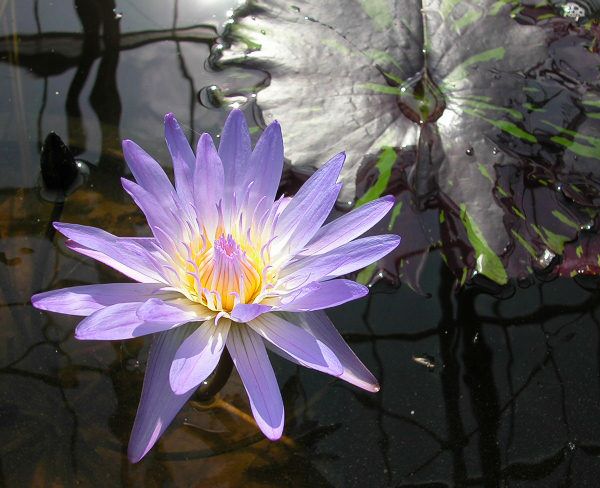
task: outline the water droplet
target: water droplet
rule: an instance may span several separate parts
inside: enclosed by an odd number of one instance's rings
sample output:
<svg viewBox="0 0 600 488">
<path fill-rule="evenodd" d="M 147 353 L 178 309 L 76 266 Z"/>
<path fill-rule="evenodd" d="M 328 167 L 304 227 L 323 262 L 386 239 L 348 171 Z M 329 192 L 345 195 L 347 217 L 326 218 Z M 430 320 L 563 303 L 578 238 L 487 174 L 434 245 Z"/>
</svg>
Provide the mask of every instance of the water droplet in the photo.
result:
<svg viewBox="0 0 600 488">
<path fill-rule="evenodd" d="M 262 35 L 266 35 L 266 31 L 263 29 L 261 29 L 260 32 Z"/>
<path fill-rule="evenodd" d="M 577 22 L 582 18 L 586 17 L 587 13 L 584 7 L 574 2 L 568 2 L 562 5 L 561 12 L 562 16 L 566 18 L 570 18 Z"/>
<path fill-rule="evenodd" d="M 117 12 L 117 11 L 113 9 L 114 17 L 117 20 L 121 20 L 123 18 L 123 14 L 121 12 Z"/>
<path fill-rule="evenodd" d="M 218 108 L 222 107 L 224 100 L 224 96 L 222 90 L 218 86 L 214 85 L 210 85 L 201 89 L 198 93 L 197 97 L 200 104 L 207 108 Z"/>
<path fill-rule="evenodd" d="M 543 253 L 538 259 L 537 261 L 539 266 L 543 269 L 547 268 L 551 263 L 555 256 L 555 254 L 551 251 L 549 249 L 545 249 Z"/>
<path fill-rule="evenodd" d="M 474 153 L 474 151 L 472 147 L 468 147 L 465 152 L 467 154 L 465 155 L 472 156 Z"/>
<path fill-rule="evenodd" d="M 570 451 L 574 451 L 576 448 L 576 444 L 571 441 L 570 440 L 567 444 L 567 446 Z"/>
<path fill-rule="evenodd" d="M 301 9 L 297 6 L 295 5 L 291 5 L 290 7 L 292 11 L 299 13 Z"/>
<path fill-rule="evenodd" d="M 140 361 L 136 359 L 130 358 L 125 363 L 125 369 L 130 372 L 138 370 L 140 367 Z"/>
<path fill-rule="evenodd" d="M 473 337 L 472 342 L 473 344 L 477 344 L 479 341 L 479 334 L 477 331 Z"/>
<path fill-rule="evenodd" d="M 414 412 L 416 411 L 412 410 L 410 412 L 411 415 L 414 415 L 416 413 Z"/>
<path fill-rule="evenodd" d="M 497 147 L 493 147 L 492 149 L 492 153 L 493 155 L 497 155 L 500 152 L 498 148 Z"/>
</svg>

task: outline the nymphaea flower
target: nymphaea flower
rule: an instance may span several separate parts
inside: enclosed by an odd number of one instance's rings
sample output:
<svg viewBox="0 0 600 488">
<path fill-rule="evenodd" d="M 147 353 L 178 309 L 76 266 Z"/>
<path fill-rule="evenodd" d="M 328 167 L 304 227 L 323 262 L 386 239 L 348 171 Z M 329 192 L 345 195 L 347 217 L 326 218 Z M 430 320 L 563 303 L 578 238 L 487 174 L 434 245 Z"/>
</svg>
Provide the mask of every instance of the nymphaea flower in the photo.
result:
<svg viewBox="0 0 600 488">
<path fill-rule="evenodd" d="M 143 458 L 188 399 L 215 368 L 226 347 L 246 389 L 255 421 L 266 436 L 274 441 L 282 435 L 284 416 L 282 398 L 265 347 L 299 364 L 336 376 L 364 389 L 377 392 L 378 382 L 348 347 L 322 310 L 366 295 L 367 287 L 340 277 L 376 261 L 397 246 L 400 238 L 392 234 L 357 238 L 381 219 L 394 204 L 391 196 L 375 200 L 323 226 L 342 187 L 337 181 L 345 158 L 343 152 L 333 157 L 302 186 L 295 196 L 275 199 L 283 165 L 283 140 L 277 121 L 268 126 L 253 150 L 243 112 L 233 110 L 225 123 L 218 151 L 208 133 L 200 136 L 195 156 L 172 113 L 165 117 L 166 141 L 173 160 L 175 189 L 159 164 L 132 141 L 123 141 L 124 156 L 137 183 L 124 178 L 121 183 L 146 216 L 153 238 L 117 237 L 98 228 L 55 222 L 55 228 L 67 237 L 66 247 L 104 263 L 137 282 L 87 285 L 40 293 L 32 297 L 32 304 L 39 309 L 86 317 L 76 327 L 75 338 L 87 340 L 121 340 L 154 333 L 140 402 L 127 453 L 134 463 Z"/>
</svg>

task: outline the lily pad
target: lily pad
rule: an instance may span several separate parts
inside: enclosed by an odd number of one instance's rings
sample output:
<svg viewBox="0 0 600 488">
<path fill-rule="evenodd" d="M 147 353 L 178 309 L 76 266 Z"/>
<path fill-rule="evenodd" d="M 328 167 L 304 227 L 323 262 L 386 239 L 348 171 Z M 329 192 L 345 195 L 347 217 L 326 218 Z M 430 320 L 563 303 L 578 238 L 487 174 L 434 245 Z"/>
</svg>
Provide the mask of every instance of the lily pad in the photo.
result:
<svg viewBox="0 0 600 488">
<path fill-rule="evenodd" d="M 592 161 L 600 158 L 596 137 L 577 130 L 583 121 L 578 103 L 594 82 L 588 56 L 598 57 L 588 49 L 580 62 L 573 59 L 583 46 L 547 28 L 514 20 L 516 2 L 487 0 L 481 2 L 445 0 L 359 1 L 342 2 L 309 0 L 292 4 L 279 0 L 252 1 L 236 13 L 225 34 L 226 49 L 213 52 L 213 62 L 222 67 L 234 65 L 263 70 L 269 75 L 265 88 L 257 87 L 256 101 L 266 123 L 277 118 L 285 129 L 287 155 L 296 171 L 308 172 L 338 150 L 347 150 L 348 162 L 342 175 L 344 190 L 340 197 L 346 204 L 361 204 L 384 193 L 395 193 L 403 205 L 388 221 L 389 228 L 405 238 L 395 257 L 402 277 L 406 258 L 415 251 L 406 247 L 419 231 L 433 247 L 440 246 L 449 265 L 462 283 L 476 272 L 500 284 L 527 271 L 547 252 L 562 252 L 563 243 L 576 237 L 577 232 L 547 234 L 523 237 L 535 254 L 517 260 L 513 248 L 521 242 L 508 223 L 513 207 L 499 193 L 497 180 L 504 167 L 522 168 L 527 176 L 532 165 L 547 166 L 569 179 L 581 174 L 581 161 L 570 171 L 560 171 L 566 152 Z M 390 180 L 392 152 L 406 163 L 408 153 L 414 156 L 402 169 L 404 185 Z M 401 215 L 409 206 L 417 220 L 434 210 L 438 212 L 439 230 Z M 569 105 L 556 116 L 555 97 L 539 99 L 536 90 L 558 94 Z M 551 191 L 540 210 L 564 214 Z M 542 70 L 562 55 L 565 69 L 551 71 L 546 80 Z M 357 180 L 358 173 L 371 175 L 369 186 Z M 411 285 L 418 289 L 418 273 L 411 272 Z M 561 78 L 563 74 L 576 80 L 569 85 Z M 512 194 L 516 202 L 523 195 Z"/>
</svg>

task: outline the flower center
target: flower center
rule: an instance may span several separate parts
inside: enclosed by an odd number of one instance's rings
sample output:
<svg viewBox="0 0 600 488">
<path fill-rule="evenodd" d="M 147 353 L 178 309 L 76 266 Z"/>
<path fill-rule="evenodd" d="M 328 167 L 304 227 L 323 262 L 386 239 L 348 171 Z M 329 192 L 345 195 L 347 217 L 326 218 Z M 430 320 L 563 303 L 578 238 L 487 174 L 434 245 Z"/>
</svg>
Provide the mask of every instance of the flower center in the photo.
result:
<svg viewBox="0 0 600 488">
<path fill-rule="evenodd" d="M 263 283 L 261 261 L 251 247 L 245 249 L 231 236 L 222 234 L 208 249 L 204 249 L 193 260 L 193 272 L 188 273 L 192 279 L 188 283 L 188 291 L 194 300 L 204 304 L 212 310 L 230 312 L 237 303 L 251 303 L 261 291 Z"/>
</svg>

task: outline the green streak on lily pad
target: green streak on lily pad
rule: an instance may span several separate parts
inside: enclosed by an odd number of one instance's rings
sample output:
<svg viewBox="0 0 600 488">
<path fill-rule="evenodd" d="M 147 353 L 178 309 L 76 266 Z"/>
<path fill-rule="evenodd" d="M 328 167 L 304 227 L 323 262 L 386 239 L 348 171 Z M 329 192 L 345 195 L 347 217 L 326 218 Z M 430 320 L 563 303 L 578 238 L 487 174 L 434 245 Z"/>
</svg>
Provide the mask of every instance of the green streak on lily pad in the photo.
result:
<svg viewBox="0 0 600 488">
<path fill-rule="evenodd" d="M 496 2 L 490 7 L 489 15 L 493 16 L 498 14 L 505 5 L 518 5 L 519 1 L 520 0 L 500 0 Z"/>
<path fill-rule="evenodd" d="M 581 258 L 583 255 L 583 247 L 580 245 L 578 245 L 576 249 L 576 254 L 578 258 Z"/>
<path fill-rule="evenodd" d="M 460 32 L 461 30 L 477 21 L 482 16 L 482 12 L 470 8 L 461 18 L 454 22 L 454 27 L 455 25 L 456 30 Z"/>
<path fill-rule="evenodd" d="M 440 7 L 440 12 L 443 18 L 445 19 L 460 2 L 460 0 L 442 0 Z"/>
<path fill-rule="evenodd" d="M 512 229 L 511 228 L 511 232 L 516 239 L 526 250 L 534 259 L 538 259 L 535 251 L 533 247 L 528 243 L 524 237 L 519 234 L 516 230 Z"/>
<path fill-rule="evenodd" d="M 387 85 L 380 84 L 374 83 L 364 83 L 362 84 L 358 84 L 356 88 L 360 88 L 380 93 L 394 95 L 400 95 L 400 88 Z"/>
<path fill-rule="evenodd" d="M 600 109 L 600 100 L 596 99 L 585 99 L 581 102 L 585 105 L 593 107 L 599 107 Z"/>
<path fill-rule="evenodd" d="M 578 155 L 591 158 L 600 159 L 600 147 L 597 146 L 591 147 L 566 138 L 561 136 L 554 136 L 550 138 L 552 141 L 565 147 L 572 152 Z"/>
<path fill-rule="evenodd" d="M 446 84 L 456 82 L 462 80 L 468 76 L 467 68 L 475 64 L 495 60 L 500 60 L 504 58 L 505 52 L 505 47 L 497 47 L 477 54 L 470 57 L 459 65 L 445 78 L 444 83 Z"/>
<path fill-rule="evenodd" d="M 532 227 L 537 234 L 541 237 L 544 242 L 554 253 L 558 254 L 562 254 L 564 249 L 564 244 L 570 240 L 571 238 L 557 234 L 550 231 L 547 228 L 543 227 L 540 230 L 540 227 L 536 225 L 532 225 Z"/>
<path fill-rule="evenodd" d="M 379 175 L 374 185 L 369 188 L 361 198 L 357 200 L 355 207 L 357 208 L 362 205 L 378 198 L 382 195 L 387 187 L 391 174 L 392 168 L 396 160 L 396 153 L 394 149 L 390 147 L 385 147 L 382 152 L 375 166 L 376 166 L 379 172 Z"/>
<path fill-rule="evenodd" d="M 512 208 L 513 212 L 520 218 L 525 221 L 526 219 L 526 217 L 524 213 L 517 207 L 513 205 Z"/>
<path fill-rule="evenodd" d="M 600 113 L 586 113 L 587 117 L 593 119 L 600 119 Z"/>
<path fill-rule="evenodd" d="M 446 218 L 445 219 L 445 214 L 444 210 L 440 210 L 439 215 L 439 223 L 442 224 L 445 222 Z"/>
<path fill-rule="evenodd" d="M 468 99 L 464 98 L 463 103 L 465 104 L 481 110 L 486 110 L 499 111 L 507 113 L 514 118 L 518 120 L 522 120 L 523 116 L 518 110 L 505 107 L 498 106 L 484 102 L 473 100 Z"/>
<path fill-rule="evenodd" d="M 387 0 L 360 0 L 363 9 L 372 20 L 377 30 L 382 31 L 391 26 L 393 21 L 392 13 L 390 12 Z"/>
<path fill-rule="evenodd" d="M 568 226 L 573 228 L 578 231 L 580 230 L 578 225 L 577 224 L 577 223 L 572 220 L 567 216 L 558 210 L 552 210 L 552 215 L 558 219 L 561 222 Z"/>
<path fill-rule="evenodd" d="M 393 208 L 388 226 L 388 231 L 392 231 L 396 221 L 401 211 L 403 203 L 401 200 L 400 202 L 396 203 L 394 207 Z"/>
<path fill-rule="evenodd" d="M 480 163 L 478 163 L 478 168 L 481 174 L 486 178 L 487 178 L 493 185 L 494 181 L 488 170 L 486 166 Z"/>
<path fill-rule="evenodd" d="M 351 50 L 346 47 L 345 45 L 334 39 L 325 39 L 321 41 L 321 43 L 326 46 L 346 56 L 350 56 L 353 54 Z"/>
<path fill-rule="evenodd" d="M 489 246 L 482 233 L 479 228 L 469 215 L 465 204 L 460 204 L 460 218 L 466 230 L 468 239 L 476 254 L 476 268 L 478 272 L 489 278 L 499 284 L 506 284 L 508 280 L 506 271 L 500 259 Z"/>
<path fill-rule="evenodd" d="M 390 64 L 401 70 L 402 68 L 401 64 L 392 56 L 387 52 L 376 49 L 370 49 L 365 52 L 366 56 L 374 61 L 379 64 L 385 65 Z M 401 79 L 394 77 L 394 82 L 402 83 Z M 393 76 L 386 73 L 387 76 Z"/>
<path fill-rule="evenodd" d="M 484 120 L 503 131 L 508 133 L 525 141 L 534 143 L 537 142 L 537 138 L 534 135 L 527 132 L 516 125 L 510 121 L 502 120 L 491 119 L 486 117 L 477 110 L 469 109 L 464 109 L 464 112 L 469 114 L 480 118 Z"/>
</svg>

